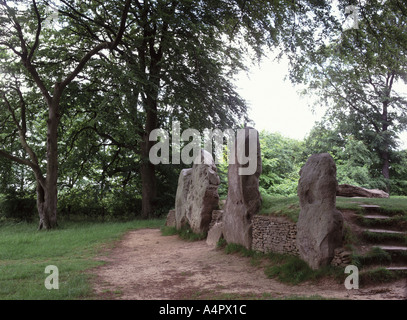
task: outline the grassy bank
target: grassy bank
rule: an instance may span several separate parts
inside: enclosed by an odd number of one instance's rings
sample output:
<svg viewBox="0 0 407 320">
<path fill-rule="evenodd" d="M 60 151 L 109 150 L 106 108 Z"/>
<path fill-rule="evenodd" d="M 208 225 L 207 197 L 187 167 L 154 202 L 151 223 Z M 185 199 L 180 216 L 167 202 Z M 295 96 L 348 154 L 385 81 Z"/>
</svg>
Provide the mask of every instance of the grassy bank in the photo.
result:
<svg viewBox="0 0 407 320">
<path fill-rule="evenodd" d="M 404 213 L 404 217 L 407 217 L 407 197 L 397 196 L 391 196 L 393 197 L 383 199 L 379 198 L 353 198 L 337 197 L 336 201 L 336 205 L 339 210 L 346 210 L 363 211 L 359 204 L 373 205 L 377 205 L 381 207 L 378 210 L 379 212 L 386 213 L 390 215 L 397 213 Z M 262 205 L 259 214 L 263 215 L 280 216 L 285 217 L 294 222 L 298 222 L 298 216 L 300 211 L 299 200 L 298 196 L 292 196 L 286 197 L 280 196 L 262 195 Z"/>
<path fill-rule="evenodd" d="M 62 224 L 57 230 L 40 232 L 36 230 L 37 224 L 22 223 L 16 224 L 6 223 L 0 224 L 0 300 L 11 299 L 16 300 L 28 299 L 32 300 L 39 299 L 82 299 L 91 298 L 92 294 L 90 283 L 90 276 L 86 271 L 103 263 L 94 259 L 102 249 L 113 245 L 126 231 L 143 228 L 159 228 L 164 224 L 164 220 L 150 220 L 146 221 L 135 221 L 119 223 L 91 223 L 83 222 L 79 223 L 67 222 Z M 43 284 L 48 274 L 43 273 L 47 265 L 54 265 L 58 267 L 59 273 L 59 290 L 47 290 Z"/>
</svg>

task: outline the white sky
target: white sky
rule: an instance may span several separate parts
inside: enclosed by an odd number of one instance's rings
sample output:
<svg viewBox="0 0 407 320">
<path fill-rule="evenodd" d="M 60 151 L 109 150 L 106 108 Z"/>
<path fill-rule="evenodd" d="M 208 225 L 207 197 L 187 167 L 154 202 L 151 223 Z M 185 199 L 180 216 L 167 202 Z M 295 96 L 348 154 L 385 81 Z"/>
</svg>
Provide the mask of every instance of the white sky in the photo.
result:
<svg viewBox="0 0 407 320">
<path fill-rule="evenodd" d="M 269 59 L 264 59 L 260 66 L 253 67 L 248 75 L 243 72 L 236 83 L 239 93 L 248 103 L 251 108 L 249 112 L 249 116 L 255 123 L 255 128 L 260 131 L 264 129 L 270 132 L 279 132 L 284 136 L 296 139 L 301 140 L 310 132 L 316 121 L 320 120 L 324 113 L 323 107 L 317 107 L 314 114 L 312 111 L 310 98 L 301 97 L 298 92 L 300 88 L 295 88 L 288 79 L 284 81 L 284 79 L 288 73 L 288 65 L 286 60 L 282 60 L 278 63 Z M 402 133 L 402 148 L 407 148 L 407 132 Z"/>
</svg>

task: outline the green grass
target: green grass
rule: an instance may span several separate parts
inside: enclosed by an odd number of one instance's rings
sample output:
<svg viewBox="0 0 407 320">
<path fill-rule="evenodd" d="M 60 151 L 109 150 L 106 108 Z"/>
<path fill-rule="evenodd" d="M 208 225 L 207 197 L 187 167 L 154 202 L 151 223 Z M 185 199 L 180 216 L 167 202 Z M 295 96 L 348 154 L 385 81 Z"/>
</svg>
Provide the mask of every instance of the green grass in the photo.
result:
<svg viewBox="0 0 407 320">
<path fill-rule="evenodd" d="M 370 264 L 375 264 L 388 263 L 392 261 L 391 255 L 386 251 L 378 247 L 373 247 L 369 252 L 364 255 L 360 255 L 354 254 L 352 257 L 352 264 L 360 268 Z"/>
<path fill-rule="evenodd" d="M 371 205 L 377 205 L 381 207 L 376 210 L 380 212 L 391 215 L 396 214 L 400 214 L 407 217 L 407 197 L 403 196 L 392 196 L 389 198 L 355 198 L 337 197 L 336 203 L 338 209 L 345 209 L 363 212 L 364 209 L 360 207 L 360 204 Z"/>
<path fill-rule="evenodd" d="M 10 299 L 14 300 L 61 299 L 65 300 L 72 299 L 84 299 L 93 297 L 90 283 L 91 275 L 86 271 L 103 263 L 94 259 L 104 247 L 112 247 L 115 240 L 119 239 L 126 231 L 143 228 L 158 228 L 164 224 L 164 220 L 150 220 L 148 221 L 137 221 L 118 223 L 62 223 L 58 229 L 50 231 L 37 231 L 37 224 L 23 223 L 14 224 L 8 223 L 0 223 L 0 300 Z M 54 265 L 58 267 L 59 273 L 59 290 L 47 290 L 43 284 L 48 274 L 43 273 L 47 265 Z"/>
<path fill-rule="evenodd" d="M 400 279 L 406 278 L 407 276 L 407 272 L 403 271 L 404 272 L 393 272 L 388 270 L 383 267 L 382 268 L 378 268 L 360 273 L 359 278 L 359 282 L 362 286 L 363 285 L 374 283 L 384 283 L 394 281 Z"/>
<path fill-rule="evenodd" d="M 405 222 L 407 221 L 407 197 L 393 196 L 390 198 L 355 198 L 337 197 L 336 202 L 336 207 L 340 210 L 352 210 L 363 214 L 364 210 L 359 204 L 378 205 L 381 207 L 377 210 L 385 214 L 393 215 L 397 214 L 398 216 L 393 218 L 398 221 Z M 300 209 L 298 196 L 290 196 L 286 197 L 282 196 L 275 196 L 264 194 L 262 194 L 262 205 L 259 213 L 260 215 L 283 216 L 296 223 L 298 220 Z"/>
<path fill-rule="evenodd" d="M 220 245 L 227 254 L 239 254 L 245 257 L 250 257 L 252 265 L 259 265 L 261 261 L 266 261 L 266 265 L 264 271 L 267 277 L 277 279 L 283 283 L 295 285 L 308 281 L 313 281 L 330 276 L 341 280 L 344 278 L 343 273 L 343 269 L 335 267 L 329 266 L 316 270 L 312 270 L 307 263 L 298 257 L 286 254 L 272 253 L 266 254 L 245 248 L 245 247 L 234 243 L 227 244 L 221 243 Z"/>
<path fill-rule="evenodd" d="M 364 215 L 361 215 L 357 217 L 359 225 L 372 228 L 373 227 L 381 228 L 379 227 L 391 227 L 395 230 L 398 229 L 402 230 L 407 229 L 407 215 L 399 215 L 391 217 L 387 219 L 367 219 L 362 216 Z"/>
<path fill-rule="evenodd" d="M 338 280 L 343 280 L 343 269 L 338 267 L 328 266 L 315 270 L 311 269 L 306 262 L 298 257 L 290 255 L 275 253 L 269 253 L 268 256 L 271 263 L 265 270 L 265 274 L 270 278 L 275 278 L 284 283 L 295 285 L 308 281 L 315 281 L 327 277 L 332 277 Z"/>
<path fill-rule="evenodd" d="M 298 196 L 291 196 L 287 197 L 281 196 L 274 196 L 262 194 L 262 205 L 259 214 L 263 215 L 282 216 L 287 218 L 293 222 L 298 222 L 298 216 L 300 211 L 299 200 Z"/>
<path fill-rule="evenodd" d="M 206 239 L 207 234 L 201 233 L 198 234 L 193 232 L 190 228 L 191 227 L 185 226 L 179 230 L 175 227 L 165 226 L 161 228 L 161 232 L 163 236 L 168 236 L 177 235 L 182 239 L 188 241 L 198 241 Z"/>
<path fill-rule="evenodd" d="M 382 243 L 388 241 L 396 242 L 400 244 L 401 245 L 407 245 L 407 236 L 403 234 L 383 233 L 378 233 L 367 231 L 362 232 L 362 237 L 366 240 L 372 243 Z"/>
</svg>

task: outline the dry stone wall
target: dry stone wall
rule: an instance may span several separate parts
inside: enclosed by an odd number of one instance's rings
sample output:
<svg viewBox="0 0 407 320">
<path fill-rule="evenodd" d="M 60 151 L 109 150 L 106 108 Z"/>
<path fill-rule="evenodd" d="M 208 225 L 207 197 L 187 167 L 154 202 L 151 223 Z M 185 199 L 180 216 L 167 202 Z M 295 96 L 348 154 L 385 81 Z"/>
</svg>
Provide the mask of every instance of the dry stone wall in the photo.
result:
<svg viewBox="0 0 407 320">
<path fill-rule="evenodd" d="M 297 224 L 283 217 L 279 217 L 255 215 L 252 220 L 253 232 L 252 250 L 259 251 L 265 253 L 273 252 L 292 255 L 299 256 L 299 250 L 297 244 Z M 335 249 L 333 258 L 331 262 L 332 266 L 344 267 L 351 264 L 351 252 L 341 247 L 336 249 Z"/>
<path fill-rule="evenodd" d="M 253 235 L 252 249 L 256 251 L 267 253 L 272 252 L 296 255 L 299 255 L 298 247 L 296 242 L 297 228 L 296 224 L 283 217 L 276 217 L 255 215 L 252 221 L 253 231 L 252 235 Z"/>
<path fill-rule="evenodd" d="M 296 239 L 297 237 L 297 227 L 295 223 L 283 217 L 279 217 L 255 215 L 252 220 L 253 232 L 252 237 L 253 235 L 252 250 L 259 251 L 265 253 L 273 252 L 292 255 L 299 256 L 299 252 Z M 206 241 L 208 245 L 215 246 L 222 237 L 222 218 L 223 210 L 214 210 L 212 213 L 212 219 Z M 351 252 L 341 247 L 335 250 L 331 265 L 342 267 L 349 265 L 351 262 Z M 170 210 L 167 217 L 166 226 L 175 226 L 175 210 Z"/>
</svg>

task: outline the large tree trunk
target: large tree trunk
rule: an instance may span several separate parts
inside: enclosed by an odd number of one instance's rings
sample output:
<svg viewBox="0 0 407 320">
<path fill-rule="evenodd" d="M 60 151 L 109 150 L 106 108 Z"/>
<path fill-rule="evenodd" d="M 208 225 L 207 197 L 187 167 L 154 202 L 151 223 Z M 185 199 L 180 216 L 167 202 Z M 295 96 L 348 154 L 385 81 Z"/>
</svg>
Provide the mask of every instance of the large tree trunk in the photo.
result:
<svg viewBox="0 0 407 320">
<path fill-rule="evenodd" d="M 142 191 L 142 218 L 150 218 L 153 214 L 155 210 L 155 205 L 157 194 L 156 186 L 155 167 L 151 162 L 149 158 L 149 154 L 151 147 L 156 143 L 152 141 L 149 141 L 149 137 L 152 131 L 158 128 L 158 100 L 160 80 L 160 71 L 159 63 L 162 57 L 162 53 L 158 54 L 155 54 L 154 48 L 150 46 L 150 53 L 151 59 L 149 67 L 150 71 L 148 83 L 145 89 L 146 95 L 145 107 L 146 117 L 145 131 L 142 138 L 141 159 L 142 160 L 141 167 Z"/>
<path fill-rule="evenodd" d="M 143 156 L 144 160 L 141 166 L 142 193 L 142 218 L 146 219 L 152 217 L 155 210 L 155 202 L 157 193 L 156 188 L 155 166 L 149 162 L 148 157 L 148 152 L 146 159 L 144 154 Z"/>
<path fill-rule="evenodd" d="M 153 103 L 151 109 L 150 107 L 147 111 L 145 135 L 143 137 L 141 152 L 141 159 L 142 157 L 141 166 L 142 194 L 142 218 L 149 218 L 153 215 L 155 208 L 155 202 L 157 194 L 156 187 L 155 166 L 150 161 L 149 156 L 149 152 L 154 142 L 150 141 L 149 140 L 150 133 L 157 128 L 157 116 L 155 103 Z"/>
<path fill-rule="evenodd" d="M 53 99 L 49 106 L 49 115 L 47 123 L 47 168 L 46 179 L 39 183 L 37 181 L 37 204 L 40 220 L 39 225 L 39 229 L 51 229 L 57 227 L 57 206 L 58 192 L 57 188 L 58 172 L 58 136 L 59 114 L 59 100 L 61 93 L 55 90 L 55 94 Z"/>
<path fill-rule="evenodd" d="M 46 191 L 41 185 L 42 184 L 37 183 L 37 206 L 40 220 L 38 228 L 39 230 L 44 229 L 48 230 L 57 227 L 57 218 L 55 206 L 57 202 L 57 195 L 56 190 L 49 189 L 51 192 Z"/>
</svg>

